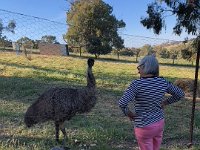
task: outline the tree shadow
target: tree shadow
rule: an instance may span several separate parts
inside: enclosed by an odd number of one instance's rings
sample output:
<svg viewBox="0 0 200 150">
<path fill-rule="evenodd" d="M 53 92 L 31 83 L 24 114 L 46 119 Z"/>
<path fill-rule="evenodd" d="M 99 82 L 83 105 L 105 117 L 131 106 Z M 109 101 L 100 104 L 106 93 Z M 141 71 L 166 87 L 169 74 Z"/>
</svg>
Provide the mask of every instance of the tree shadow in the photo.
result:
<svg viewBox="0 0 200 150">
<path fill-rule="evenodd" d="M 116 58 L 102 58 L 98 57 L 100 58 L 96 58 L 93 56 L 80 56 L 72 54 L 67 57 L 69 57 L 81 59 L 87 59 L 92 57 L 93 58 L 99 61 L 110 62 L 125 63 L 138 63 L 137 61 L 133 60 L 118 59 Z M 159 62 L 159 64 L 163 66 L 178 67 L 184 67 L 191 68 L 195 68 L 195 65 L 189 64 L 179 64 L 165 63 Z"/>
<path fill-rule="evenodd" d="M 104 58 L 98 57 L 100 58 L 96 58 L 93 56 L 79 56 L 72 54 L 69 56 L 67 57 L 70 57 L 80 59 L 84 59 L 93 58 L 99 61 L 101 61 L 106 62 L 104 61 L 109 62 L 125 63 L 138 63 L 135 61 L 127 60 L 123 59 L 125 60 L 114 58 Z"/>
<path fill-rule="evenodd" d="M 81 88 L 85 87 L 85 81 L 83 84 L 83 81 L 77 82 L 73 80 L 60 79 L 56 79 L 53 77 L 47 77 L 43 76 L 42 79 L 39 77 L 32 78 L 18 77 L 10 77 L 0 76 L 0 81 L 1 85 L 0 94 L 1 99 L 8 100 L 19 101 L 25 103 L 29 103 L 35 99 L 40 95 L 46 90 L 53 87 L 66 87 Z M 119 95 L 122 91 L 121 90 L 118 86 L 128 85 L 131 81 L 138 78 L 138 76 L 122 74 L 120 74 L 113 76 L 113 74 L 98 72 L 100 73 L 96 73 L 96 80 L 100 80 L 103 81 L 99 87 L 97 83 L 97 89 L 102 92 L 105 93 L 110 93 Z M 35 69 L 39 70 L 53 72 L 51 73 L 58 72 L 65 75 L 66 75 L 66 73 L 62 71 L 58 71 L 54 69 L 46 69 L 38 67 Z M 30 66 L 26 66 L 15 64 L 11 64 L 5 63 L 3 64 L 24 68 L 31 68 Z M 168 81 L 174 82 L 174 81 L 179 78 L 165 77 Z M 85 76 L 81 73 L 76 73 L 77 75 L 86 80 Z"/>
<path fill-rule="evenodd" d="M 62 71 L 54 69 L 44 68 L 32 65 L 33 66 L 28 65 L 24 65 L 17 63 L 12 63 L 4 62 L 0 62 L 0 65 L 10 66 L 13 67 L 25 69 L 32 69 L 38 71 L 42 71 L 50 73 L 58 73 L 64 75 L 65 75 L 71 71 L 69 69 L 64 71 Z"/>
<path fill-rule="evenodd" d="M 48 83 L 43 82 L 36 79 L 15 77 L 1 77 L 0 75 L 0 81 L 1 85 L 0 94 L 1 99 L 9 101 L 19 101 L 24 103 L 28 103 L 31 101 L 40 94 L 41 91 L 47 87 L 48 87 Z"/>
</svg>

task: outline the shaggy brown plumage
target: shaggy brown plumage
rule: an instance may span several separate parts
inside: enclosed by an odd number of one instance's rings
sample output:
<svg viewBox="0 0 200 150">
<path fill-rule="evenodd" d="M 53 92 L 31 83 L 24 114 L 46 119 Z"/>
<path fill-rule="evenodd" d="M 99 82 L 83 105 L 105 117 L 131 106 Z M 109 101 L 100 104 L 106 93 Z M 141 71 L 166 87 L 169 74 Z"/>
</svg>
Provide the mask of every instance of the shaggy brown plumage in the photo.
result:
<svg viewBox="0 0 200 150">
<path fill-rule="evenodd" d="M 24 121 L 28 128 L 29 127 L 33 126 L 35 124 L 43 122 L 50 120 L 52 120 L 55 122 L 56 138 L 57 142 L 59 139 L 59 130 L 61 130 L 64 136 L 64 141 L 67 136 L 66 133 L 64 126 L 64 122 L 65 120 L 69 120 L 78 113 L 81 113 L 88 112 L 95 106 L 97 98 L 96 98 L 95 94 L 96 88 L 95 90 L 96 85 L 94 76 L 92 72 L 92 67 L 94 64 L 94 59 L 89 58 L 87 64 L 88 62 L 87 77 L 87 85 L 86 87 L 81 89 L 67 88 L 63 88 L 55 87 L 57 88 L 52 88 L 45 92 L 30 106 L 25 114 L 25 116 Z"/>
</svg>

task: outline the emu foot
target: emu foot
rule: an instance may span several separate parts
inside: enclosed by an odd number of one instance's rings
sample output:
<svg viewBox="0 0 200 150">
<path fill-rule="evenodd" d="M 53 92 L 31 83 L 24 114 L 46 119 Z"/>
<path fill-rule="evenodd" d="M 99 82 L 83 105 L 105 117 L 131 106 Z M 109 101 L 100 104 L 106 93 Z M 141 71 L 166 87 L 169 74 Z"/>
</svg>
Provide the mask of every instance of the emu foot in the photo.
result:
<svg viewBox="0 0 200 150">
<path fill-rule="evenodd" d="M 69 138 L 65 135 L 62 141 L 63 148 L 64 147 L 66 147 L 68 139 Z"/>
</svg>

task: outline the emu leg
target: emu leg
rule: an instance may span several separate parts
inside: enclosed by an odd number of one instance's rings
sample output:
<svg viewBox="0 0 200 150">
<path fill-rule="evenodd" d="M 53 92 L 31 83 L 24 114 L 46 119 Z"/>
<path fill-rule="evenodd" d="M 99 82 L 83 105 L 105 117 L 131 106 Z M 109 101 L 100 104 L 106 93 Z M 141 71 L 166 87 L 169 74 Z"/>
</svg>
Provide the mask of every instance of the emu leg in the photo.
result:
<svg viewBox="0 0 200 150">
<path fill-rule="evenodd" d="M 55 137 L 57 142 L 59 142 L 59 123 L 57 122 L 55 122 Z"/>
<path fill-rule="evenodd" d="M 64 126 L 64 122 L 60 122 L 59 126 L 61 131 L 62 131 L 62 132 L 64 136 L 63 142 L 63 146 L 66 147 L 67 134 Z"/>
</svg>

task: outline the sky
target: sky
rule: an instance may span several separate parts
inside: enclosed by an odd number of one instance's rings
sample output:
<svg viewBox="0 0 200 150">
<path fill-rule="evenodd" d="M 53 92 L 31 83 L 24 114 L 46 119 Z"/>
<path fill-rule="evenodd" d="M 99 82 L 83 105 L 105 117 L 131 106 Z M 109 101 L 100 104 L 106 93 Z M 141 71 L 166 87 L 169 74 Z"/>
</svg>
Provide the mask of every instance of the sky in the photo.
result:
<svg viewBox="0 0 200 150">
<path fill-rule="evenodd" d="M 180 36 L 176 36 L 172 31 L 172 29 L 175 24 L 175 17 L 169 17 L 166 22 L 166 30 L 163 29 L 160 35 L 155 35 L 152 30 L 147 30 L 140 22 L 141 18 L 146 16 L 147 5 L 155 0 L 103 0 L 108 4 L 113 7 L 113 14 L 118 20 L 122 20 L 126 23 L 126 27 L 120 30 L 119 34 L 124 39 L 126 47 L 139 47 L 145 44 L 150 44 L 154 45 L 157 42 L 166 42 L 171 40 L 180 41 L 189 36 L 185 32 Z M 0 19 L 4 18 L 15 19 L 15 14 L 11 14 L 7 17 L 1 10 L 9 11 L 36 17 L 43 18 L 53 21 L 60 22 L 58 23 L 66 24 L 66 11 L 70 9 L 70 4 L 65 0 L 2 0 L 0 6 Z M 67 27 L 56 24 L 46 23 L 41 23 L 46 21 L 40 21 L 40 25 L 44 29 L 36 28 L 36 26 L 39 26 L 39 22 L 36 18 L 29 21 L 28 22 L 29 18 L 24 18 L 24 24 L 19 24 L 17 32 L 18 34 L 13 35 L 7 34 L 11 37 L 19 38 L 19 34 L 25 36 L 30 35 L 34 38 L 38 38 L 37 36 L 42 35 L 40 34 L 50 33 L 49 30 L 55 33 L 63 32 L 63 30 L 67 30 Z M 21 19 L 18 14 L 17 19 Z M 192 36 L 188 37 L 191 38 Z"/>
</svg>

